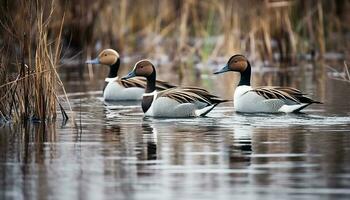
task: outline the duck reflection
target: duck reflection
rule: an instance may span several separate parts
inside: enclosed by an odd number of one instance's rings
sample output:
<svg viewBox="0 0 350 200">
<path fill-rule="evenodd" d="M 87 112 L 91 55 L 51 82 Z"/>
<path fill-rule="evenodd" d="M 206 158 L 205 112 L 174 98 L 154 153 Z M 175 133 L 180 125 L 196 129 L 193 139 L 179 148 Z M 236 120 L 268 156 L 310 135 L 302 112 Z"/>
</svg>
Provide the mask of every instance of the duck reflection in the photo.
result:
<svg viewBox="0 0 350 200">
<path fill-rule="evenodd" d="M 129 101 L 131 100 L 127 101 L 104 101 L 104 104 L 107 106 L 113 107 L 114 106 L 131 106 L 140 105 L 141 101 L 136 101 L 138 100 L 132 101 L 133 100 Z"/>
<path fill-rule="evenodd" d="M 140 101 L 104 101 L 105 106 L 104 107 L 105 110 L 104 111 L 106 118 L 106 119 L 110 120 L 111 118 L 113 120 L 119 117 L 123 117 L 127 116 L 130 117 L 131 115 L 134 116 L 143 116 L 143 113 L 140 106 Z"/>
<path fill-rule="evenodd" d="M 145 160 L 156 160 L 157 158 L 157 130 L 148 123 L 143 122 L 142 125 L 143 143 L 147 145 L 145 145 L 145 152 L 146 152 L 145 156 Z"/>
<path fill-rule="evenodd" d="M 230 147 L 230 151 L 229 166 L 231 168 L 240 168 L 249 166 L 251 161 L 250 155 L 252 154 L 252 137 L 254 128 L 251 126 L 246 125 L 242 126 L 234 126 L 233 131 L 233 141 Z"/>
<path fill-rule="evenodd" d="M 105 137 L 102 139 L 106 142 L 120 141 L 121 132 L 121 128 L 120 126 L 116 124 L 111 124 L 113 125 L 108 125 L 102 128 L 103 137 Z"/>
</svg>

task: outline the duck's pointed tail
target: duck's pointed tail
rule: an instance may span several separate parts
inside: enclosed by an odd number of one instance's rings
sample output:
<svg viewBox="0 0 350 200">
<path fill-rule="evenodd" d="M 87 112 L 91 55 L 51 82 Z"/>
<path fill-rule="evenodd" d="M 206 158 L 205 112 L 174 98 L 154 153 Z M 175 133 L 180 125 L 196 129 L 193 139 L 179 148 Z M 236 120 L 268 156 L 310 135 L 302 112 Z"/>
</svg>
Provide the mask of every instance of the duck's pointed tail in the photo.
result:
<svg viewBox="0 0 350 200">
<path fill-rule="evenodd" d="M 196 116 L 200 116 L 202 117 L 207 115 L 205 114 L 208 114 L 212 109 L 216 107 L 219 103 L 215 103 L 217 104 L 213 104 L 209 106 L 205 107 L 201 109 L 195 110 L 195 112 Z"/>
<path fill-rule="evenodd" d="M 290 105 L 283 105 L 279 110 L 280 112 L 289 113 L 295 113 L 299 112 L 303 109 L 312 104 L 313 103 L 306 103 L 306 104 Z"/>
<path fill-rule="evenodd" d="M 309 104 L 302 105 L 302 106 L 294 110 L 293 113 L 297 113 L 301 111 L 303 109 L 312 104 L 313 103 L 309 103 Z"/>
</svg>

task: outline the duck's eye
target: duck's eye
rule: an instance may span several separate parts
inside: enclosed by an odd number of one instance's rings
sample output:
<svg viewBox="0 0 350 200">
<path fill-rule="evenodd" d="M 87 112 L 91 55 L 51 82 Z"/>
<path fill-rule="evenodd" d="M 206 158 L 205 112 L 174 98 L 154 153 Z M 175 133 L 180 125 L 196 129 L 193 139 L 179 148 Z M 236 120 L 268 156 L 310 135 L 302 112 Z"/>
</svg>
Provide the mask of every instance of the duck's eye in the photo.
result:
<svg viewBox="0 0 350 200">
<path fill-rule="evenodd" d="M 104 54 L 104 56 L 107 56 L 107 54 Z"/>
<path fill-rule="evenodd" d="M 239 61 L 236 60 L 233 62 L 237 63 Z"/>
</svg>

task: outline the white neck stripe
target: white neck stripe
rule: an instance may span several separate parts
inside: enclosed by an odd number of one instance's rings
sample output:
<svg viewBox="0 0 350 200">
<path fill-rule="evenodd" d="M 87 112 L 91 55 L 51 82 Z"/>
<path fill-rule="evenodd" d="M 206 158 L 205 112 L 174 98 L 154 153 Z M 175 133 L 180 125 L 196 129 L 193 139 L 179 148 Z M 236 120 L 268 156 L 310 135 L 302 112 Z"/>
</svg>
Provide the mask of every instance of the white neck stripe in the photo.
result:
<svg viewBox="0 0 350 200">
<path fill-rule="evenodd" d="M 113 82 L 117 80 L 118 80 L 119 77 L 117 76 L 118 77 L 110 78 L 105 78 L 105 81 L 108 82 Z"/>
<path fill-rule="evenodd" d="M 143 96 L 153 96 L 158 92 L 156 90 L 151 93 L 144 93 Z"/>
</svg>

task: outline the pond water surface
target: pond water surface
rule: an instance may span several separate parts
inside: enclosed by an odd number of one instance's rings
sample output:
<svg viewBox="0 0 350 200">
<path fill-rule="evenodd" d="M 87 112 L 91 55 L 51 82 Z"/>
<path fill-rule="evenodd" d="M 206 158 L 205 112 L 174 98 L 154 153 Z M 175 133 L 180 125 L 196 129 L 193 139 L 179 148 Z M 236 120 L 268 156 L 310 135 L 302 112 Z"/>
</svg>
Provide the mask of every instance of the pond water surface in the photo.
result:
<svg viewBox="0 0 350 200">
<path fill-rule="evenodd" d="M 77 87 L 83 83 L 74 81 L 66 82 L 75 116 L 75 121 L 71 120 L 66 124 L 62 124 L 60 119 L 55 123 L 16 126 L 4 123 L 0 129 L 0 199 L 148 199 L 152 200 L 181 199 L 319 199 L 350 199 L 350 85 L 332 80 L 323 75 L 321 81 L 299 76 L 297 71 L 291 75 L 290 84 L 312 94 L 315 99 L 321 100 L 325 104 L 308 107 L 303 114 L 274 115 L 266 114 L 236 114 L 230 102 L 219 106 L 205 118 L 179 119 L 162 119 L 144 118 L 138 102 L 103 102 L 100 92 L 90 92 L 102 87 L 103 82 L 99 81 L 84 82 L 84 87 Z M 200 85 L 217 94 L 230 99 L 233 92 L 234 81 L 228 80 L 235 76 L 225 76 L 204 78 Z M 280 84 L 280 77 L 259 79 L 257 74 L 255 84 Z"/>
</svg>

